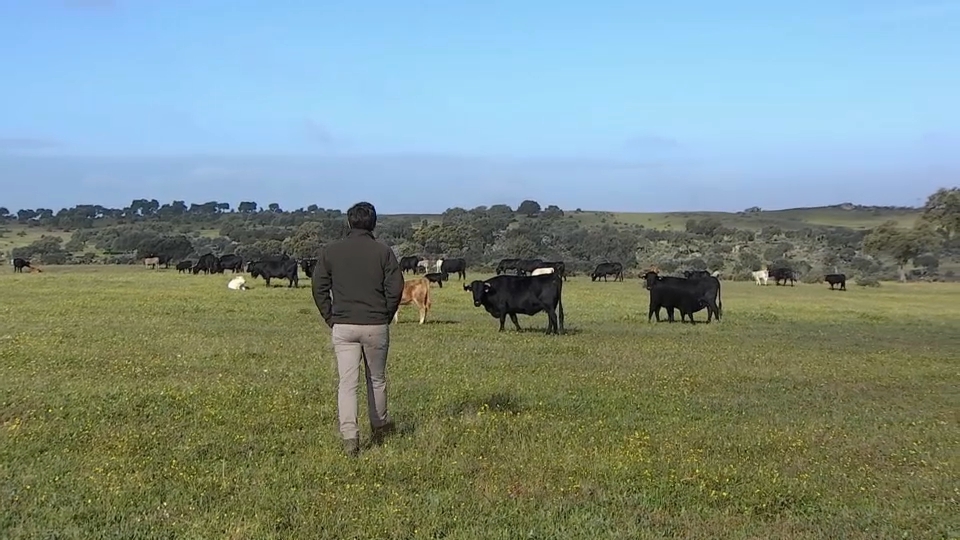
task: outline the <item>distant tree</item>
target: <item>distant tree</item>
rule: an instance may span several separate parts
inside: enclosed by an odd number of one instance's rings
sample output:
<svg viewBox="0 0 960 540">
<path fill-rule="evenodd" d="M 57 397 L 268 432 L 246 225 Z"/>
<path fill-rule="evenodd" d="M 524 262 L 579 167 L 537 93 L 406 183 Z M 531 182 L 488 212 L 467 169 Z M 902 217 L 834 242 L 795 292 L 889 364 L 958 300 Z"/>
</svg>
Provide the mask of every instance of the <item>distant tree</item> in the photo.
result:
<svg viewBox="0 0 960 540">
<path fill-rule="evenodd" d="M 279 204 L 277 203 L 271 203 L 267 206 L 270 212 L 278 213 L 282 212 L 282 211 Z"/>
<path fill-rule="evenodd" d="M 549 205 L 542 213 L 542 217 L 547 218 L 559 218 L 564 216 L 564 212 L 558 206 L 554 205 Z"/>
<path fill-rule="evenodd" d="M 929 196 L 923 210 L 922 219 L 930 224 L 939 232 L 950 239 L 960 234 L 960 188 L 954 187 L 950 189 L 942 188 Z"/>
<path fill-rule="evenodd" d="M 319 255 L 324 244 L 322 238 L 322 233 L 323 229 L 321 224 L 316 222 L 307 222 L 300 225 L 292 235 L 283 241 L 283 251 L 297 258 L 310 257 L 315 257 Z"/>
<path fill-rule="evenodd" d="M 939 267 L 940 260 L 937 256 L 931 253 L 927 253 L 914 258 L 913 262 L 915 266 L 923 267 L 928 273 L 934 273 Z"/>
<path fill-rule="evenodd" d="M 307 212 L 312 213 L 316 213 L 319 209 L 318 205 L 314 204 L 310 204 L 307 208 Z"/>
<path fill-rule="evenodd" d="M 880 225 L 865 237 L 863 241 L 863 248 L 866 253 L 877 255 L 886 255 L 892 258 L 897 263 L 901 283 L 906 281 L 905 265 L 911 260 L 926 252 L 936 248 L 939 242 L 934 227 L 926 222 L 922 222 L 912 229 L 900 229 L 895 221 L 890 220 Z"/>
<path fill-rule="evenodd" d="M 4 219 L 8 218 L 10 214 L 9 210 L 5 207 L 0 207 L 0 219 Z"/>
<path fill-rule="evenodd" d="M 540 204 L 533 200 L 524 200 L 518 207 L 516 212 L 523 215 L 530 216 L 536 216 L 541 212 L 541 208 Z"/>
<path fill-rule="evenodd" d="M 238 208 L 239 213 L 255 213 L 258 207 L 257 203 L 252 201 L 244 201 L 239 203 Z"/>
</svg>

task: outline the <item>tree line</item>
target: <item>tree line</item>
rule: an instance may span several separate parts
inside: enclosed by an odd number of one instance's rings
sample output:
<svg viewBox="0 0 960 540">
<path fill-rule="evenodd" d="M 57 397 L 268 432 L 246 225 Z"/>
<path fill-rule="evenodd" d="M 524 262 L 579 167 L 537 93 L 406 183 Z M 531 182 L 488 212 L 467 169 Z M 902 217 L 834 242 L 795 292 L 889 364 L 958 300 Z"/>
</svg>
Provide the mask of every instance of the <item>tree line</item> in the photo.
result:
<svg viewBox="0 0 960 540">
<path fill-rule="evenodd" d="M 505 204 L 470 209 L 452 208 L 429 220 L 414 216 L 380 216 L 376 234 L 400 256 L 464 257 L 471 267 L 491 269 L 500 259 L 516 257 L 566 261 L 569 269 L 581 273 L 601 262 L 619 262 L 632 269 L 656 265 L 667 273 L 687 268 L 717 270 L 732 278 L 749 279 L 749 273 L 770 264 L 786 264 L 812 279 L 818 274 L 836 270 L 855 275 L 906 279 L 911 261 L 923 273 L 936 275 L 941 259 L 960 256 L 960 188 L 943 188 L 930 195 L 915 226 L 906 229 L 890 221 L 868 231 L 813 225 L 790 231 L 771 225 L 757 230 L 732 227 L 717 218 L 689 219 L 682 230 L 665 230 L 603 220 L 595 225 L 584 225 L 574 213 L 526 199 L 515 208 Z M 343 237 L 348 229 L 343 211 L 312 205 L 294 210 L 283 210 L 276 202 L 263 207 L 254 201 L 241 201 L 235 208 L 224 202 L 191 203 L 136 199 L 123 209 L 95 205 L 80 205 L 55 212 L 49 209 L 22 209 L 14 213 L 0 206 L 0 227 L 21 224 L 20 233 L 12 233 L 12 227 L 0 228 L 0 234 L 22 234 L 25 227 L 70 233 L 68 241 L 60 234 L 45 234 L 29 245 L 13 249 L 7 257 L 33 258 L 44 264 L 130 264 L 147 255 L 162 255 L 174 260 L 193 258 L 208 252 L 220 255 L 235 253 L 248 260 L 284 253 L 297 258 L 316 257 L 326 243 Z"/>
</svg>

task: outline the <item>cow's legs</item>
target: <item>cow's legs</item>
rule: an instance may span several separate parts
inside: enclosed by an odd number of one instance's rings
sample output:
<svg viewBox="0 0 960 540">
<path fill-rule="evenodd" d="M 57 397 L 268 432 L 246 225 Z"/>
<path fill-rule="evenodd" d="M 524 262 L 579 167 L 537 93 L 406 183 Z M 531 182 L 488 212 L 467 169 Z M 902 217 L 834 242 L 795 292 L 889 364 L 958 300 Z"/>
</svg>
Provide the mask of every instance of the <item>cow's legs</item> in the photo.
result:
<svg viewBox="0 0 960 540">
<path fill-rule="evenodd" d="M 548 308 L 546 311 L 548 319 L 548 325 L 546 330 L 546 334 L 556 333 L 559 334 L 557 327 L 557 315 L 553 309 Z"/>
<path fill-rule="evenodd" d="M 675 322 L 674 311 L 675 307 L 667 307 L 668 318 L 668 322 L 671 322 L 669 323 Z M 683 313 L 681 310 L 681 322 L 683 319 Z"/>
<path fill-rule="evenodd" d="M 518 322 L 517 315 L 514 313 L 510 313 L 509 316 L 517 331 L 520 332 L 521 328 Z"/>
<path fill-rule="evenodd" d="M 504 314 L 499 317 L 499 332 L 503 332 L 506 319 L 506 314 Z"/>
</svg>

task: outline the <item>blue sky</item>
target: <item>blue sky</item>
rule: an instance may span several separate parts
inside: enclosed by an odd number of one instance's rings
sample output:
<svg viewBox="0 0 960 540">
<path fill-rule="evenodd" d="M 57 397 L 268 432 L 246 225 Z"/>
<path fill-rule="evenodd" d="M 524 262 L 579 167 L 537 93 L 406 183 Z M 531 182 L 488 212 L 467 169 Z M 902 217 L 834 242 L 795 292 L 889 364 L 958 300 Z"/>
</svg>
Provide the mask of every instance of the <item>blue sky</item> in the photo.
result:
<svg viewBox="0 0 960 540">
<path fill-rule="evenodd" d="M 865 204 L 917 205 L 937 187 L 958 185 L 960 163 L 960 0 L 882 0 L 685 2 L 528 0 L 316 2 L 223 0 L 0 0 L 0 207 L 60 207 L 83 203 L 122 205 L 134 198 L 276 202 L 289 209 L 310 204 L 343 208 L 360 199 L 370 200 L 383 212 L 423 212 L 534 199 L 566 208 L 651 211 L 795 207 L 850 201 Z"/>
</svg>

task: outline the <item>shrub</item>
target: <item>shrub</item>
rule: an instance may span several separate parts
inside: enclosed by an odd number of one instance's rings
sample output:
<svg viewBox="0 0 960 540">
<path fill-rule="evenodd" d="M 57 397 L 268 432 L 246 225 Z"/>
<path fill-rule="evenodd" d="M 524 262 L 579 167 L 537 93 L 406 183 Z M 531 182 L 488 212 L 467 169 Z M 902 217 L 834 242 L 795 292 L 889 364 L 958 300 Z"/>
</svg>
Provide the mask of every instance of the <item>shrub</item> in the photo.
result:
<svg viewBox="0 0 960 540">
<path fill-rule="evenodd" d="M 867 287 L 880 287 L 880 281 L 876 277 L 872 276 L 863 276 L 856 279 L 856 284 L 860 286 Z"/>
</svg>

